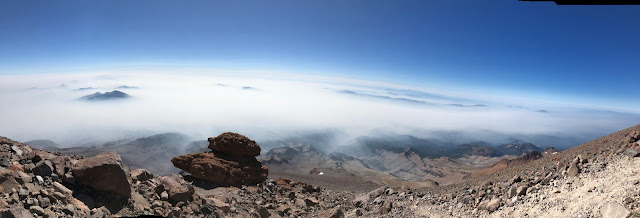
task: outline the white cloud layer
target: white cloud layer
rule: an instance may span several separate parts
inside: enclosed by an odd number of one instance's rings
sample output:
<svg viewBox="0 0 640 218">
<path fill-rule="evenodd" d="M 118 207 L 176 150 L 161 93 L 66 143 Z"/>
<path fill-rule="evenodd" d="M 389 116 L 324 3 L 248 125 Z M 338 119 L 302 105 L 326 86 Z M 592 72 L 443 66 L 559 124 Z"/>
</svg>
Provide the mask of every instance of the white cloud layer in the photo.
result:
<svg viewBox="0 0 640 218">
<path fill-rule="evenodd" d="M 382 131 L 398 134 L 411 134 L 419 136 L 428 136 L 430 131 L 489 131 L 510 135 L 546 135 L 584 139 L 593 138 L 637 124 L 640 120 L 637 114 L 575 108 L 546 104 L 521 105 L 499 99 L 477 99 L 478 93 L 457 93 L 453 96 L 424 88 L 333 78 L 300 75 L 288 76 L 284 75 L 265 77 L 258 74 L 224 73 L 193 74 L 177 73 L 130 72 L 123 73 L 56 74 L 0 76 L 0 134 L 19 140 L 50 139 L 63 144 L 72 145 L 89 141 L 102 141 L 131 136 L 165 132 L 181 132 L 200 140 L 227 131 L 236 131 L 254 138 L 270 138 L 282 136 L 298 131 L 332 129 L 342 131 L 350 138 Z M 99 92 L 111 91 L 122 85 L 140 87 L 136 89 L 118 89 L 129 94 L 132 98 L 120 101 L 90 102 L 76 100 L 81 96 Z M 73 90 L 86 87 L 96 88 L 85 90 Z"/>
</svg>

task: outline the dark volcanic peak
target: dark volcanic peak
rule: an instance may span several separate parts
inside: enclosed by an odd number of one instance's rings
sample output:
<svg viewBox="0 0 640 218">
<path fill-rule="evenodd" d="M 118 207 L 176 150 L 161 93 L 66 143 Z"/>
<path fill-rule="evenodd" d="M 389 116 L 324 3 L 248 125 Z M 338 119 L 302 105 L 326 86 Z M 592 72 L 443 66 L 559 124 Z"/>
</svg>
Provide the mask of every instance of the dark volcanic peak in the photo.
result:
<svg viewBox="0 0 640 218">
<path fill-rule="evenodd" d="M 123 99 L 130 98 L 131 96 L 123 92 L 116 90 L 115 90 L 111 92 L 107 92 L 103 93 L 97 92 L 93 94 L 84 96 L 80 98 L 80 100 L 93 101 L 99 101 L 110 100 Z"/>
</svg>

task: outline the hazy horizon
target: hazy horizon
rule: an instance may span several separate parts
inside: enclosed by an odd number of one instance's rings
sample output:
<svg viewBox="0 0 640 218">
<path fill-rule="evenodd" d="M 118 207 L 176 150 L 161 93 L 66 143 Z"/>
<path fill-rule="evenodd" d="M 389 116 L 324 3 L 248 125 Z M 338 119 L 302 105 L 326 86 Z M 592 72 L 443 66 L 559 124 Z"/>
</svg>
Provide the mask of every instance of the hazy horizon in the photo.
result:
<svg viewBox="0 0 640 218">
<path fill-rule="evenodd" d="M 4 1 L 0 0 L 0 98 L 5 103 L 0 109 L 0 134 L 19 140 L 50 139 L 65 145 L 168 132 L 180 132 L 199 140 L 230 130 L 261 140 L 286 137 L 300 132 L 331 131 L 340 132 L 340 142 L 358 137 L 385 134 L 405 134 L 420 137 L 444 137 L 450 140 L 503 140 L 508 137 L 557 139 L 559 144 L 583 142 L 640 123 L 640 103 L 637 99 L 640 64 L 638 58 L 640 31 L 635 20 L 640 20 L 637 6 L 558 6 L 551 2 L 531 2 L 511 0 L 483 1 L 339 1 L 305 2 L 281 0 L 271 2 L 203 1 L 180 2 L 168 1 Z M 133 97 L 122 101 L 90 102 L 76 100 L 87 94 L 121 90 Z"/>
</svg>

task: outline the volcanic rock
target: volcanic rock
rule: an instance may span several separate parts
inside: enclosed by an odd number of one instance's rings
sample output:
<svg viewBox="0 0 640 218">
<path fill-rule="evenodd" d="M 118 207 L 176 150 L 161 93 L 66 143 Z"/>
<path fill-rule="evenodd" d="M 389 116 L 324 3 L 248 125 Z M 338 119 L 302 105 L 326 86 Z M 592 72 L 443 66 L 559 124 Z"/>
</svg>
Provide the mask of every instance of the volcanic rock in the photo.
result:
<svg viewBox="0 0 640 218">
<path fill-rule="evenodd" d="M 232 156 L 241 157 L 252 157 L 260 155 L 261 150 L 259 146 L 255 141 L 251 140 L 245 136 L 236 133 L 228 132 L 222 134 L 217 137 L 213 138 L 213 137 L 208 138 L 210 145 L 207 147 L 215 151 L 224 154 Z"/>
<path fill-rule="evenodd" d="M 49 176 L 54 172 L 54 168 L 52 163 L 48 160 L 43 160 L 36 164 L 34 168 L 32 169 L 32 173 L 36 175 L 43 176 Z"/>
<path fill-rule="evenodd" d="M 30 218 L 34 217 L 29 211 L 23 208 L 19 207 L 12 207 L 12 208 L 0 211 L 0 217 L 7 218 Z"/>
<path fill-rule="evenodd" d="M 175 166 L 190 173 L 194 177 L 201 179 L 208 180 L 220 185 L 253 185 L 266 180 L 268 173 L 268 169 L 260 164 L 254 157 L 231 157 L 210 152 L 202 152 L 204 153 L 189 154 L 175 157 L 171 160 Z"/>
<path fill-rule="evenodd" d="M 173 175 L 161 177 L 161 185 L 157 187 L 160 188 L 155 192 L 161 192 L 166 191 L 168 195 L 169 202 L 175 205 L 179 202 L 187 202 L 193 199 L 193 195 L 195 191 L 192 185 L 188 184 L 182 177 L 176 174 L 171 174 Z"/>
<path fill-rule="evenodd" d="M 101 191 L 112 192 L 120 196 L 128 198 L 131 196 L 131 187 L 126 168 L 122 163 L 119 155 L 114 152 L 103 152 L 94 157 L 80 160 L 71 171 L 76 180 L 76 183 L 87 185 Z"/>
<path fill-rule="evenodd" d="M 149 171 L 145 169 L 136 169 L 131 172 L 131 176 L 133 180 L 138 181 L 145 181 L 153 178 L 153 174 Z"/>
<path fill-rule="evenodd" d="M 171 160 L 175 167 L 179 168 L 191 174 L 191 176 L 196 178 L 210 181 L 218 185 L 225 186 L 254 185 L 265 181 L 269 170 L 254 158 L 260 154 L 260 148 L 258 144 L 246 137 L 239 134 L 228 132 L 214 138 L 209 138 L 210 147 L 213 151 L 190 154 L 175 157 Z"/>
<path fill-rule="evenodd" d="M 21 185 L 16 181 L 16 177 L 15 172 L 9 170 L 3 169 L 5 170 L 0 170 L 0 193 L 6 193 L 10 192 L 12 188 L 17 189 L 21 188 Z"/>
</svg>

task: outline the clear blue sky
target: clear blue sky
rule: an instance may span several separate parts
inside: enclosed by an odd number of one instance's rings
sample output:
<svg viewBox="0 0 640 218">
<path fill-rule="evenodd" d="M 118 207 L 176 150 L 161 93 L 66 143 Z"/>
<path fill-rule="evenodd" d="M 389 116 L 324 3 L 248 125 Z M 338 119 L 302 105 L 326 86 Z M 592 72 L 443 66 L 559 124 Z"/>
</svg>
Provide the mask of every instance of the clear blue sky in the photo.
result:
<svg viewBox="0 0 640 218">
<path fill-rule="evenodd" d="M 557 6 L 550 2 L 520 2 L 516 0 L 454 0 L 382 1 L 367 0 L 313 1 L 160 1 L 29 1 L 1 0 L 0 5 L 0 74 L 12 74 L 55 71 L 80 67 L 116 66 L 131 64 L 192 64 L 223 68 L 277 70 L 305 73 L 322 73 L 360 78 L 386 79 L 414 84 L 434 83 L 467 87 L 480 87 L 541 95 L 555 95 L 617 102 L 621 105 L 637 100 L 640 94 L 640 6 Z"/>
</svg>

